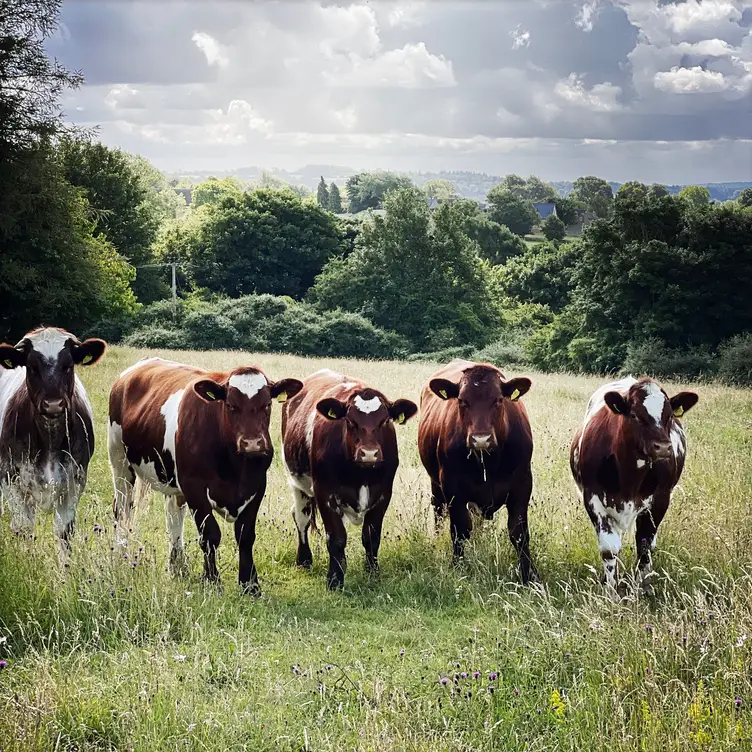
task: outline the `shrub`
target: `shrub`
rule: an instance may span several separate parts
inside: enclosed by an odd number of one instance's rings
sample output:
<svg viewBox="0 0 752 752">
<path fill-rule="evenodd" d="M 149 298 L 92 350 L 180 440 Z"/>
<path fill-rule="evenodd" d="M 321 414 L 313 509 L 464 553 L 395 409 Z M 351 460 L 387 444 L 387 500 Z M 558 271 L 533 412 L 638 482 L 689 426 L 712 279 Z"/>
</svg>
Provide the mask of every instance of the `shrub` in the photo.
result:
<svg viewBox="0 0 752 752">
<path fill-rule="evenodd" d="M 563 221 L 553 214 L 550 214 L 543 222 L 541 226 L 542 233 L 547 240 L 551 241 L 564 239 L 566 235 L 566 227 Z"/>
<path fill-rule="evenodd" d="M 752 386 L 752 334 L 742 334 L 731 338 L 722 344 L 719 351 L 717 376 L 723 383 L 741 386 Z"/>
<path fill-rule="evenodd" d="M 472 358 L 477 361 L 483 361 L 491 363 L 502 369 L 505 367 L 530 364 L 524 349 L 526 336 L 523 332 L 518 331 L 509 333 L 476 352 Z"/>
<path fill-rule="evenodd" d="M 409 355 L 406 359 L 411 362 L 433 362 L 446 363 L 456 358 L 470 359 L 473 355 L 475 348 L 472 344 L 462 346 L 447 348 L 441 350 L 429 352 L 416 353 Z"/>
<path fill-rule="evenodd" d="M 194 311 L 186 315 L 183 325 L 185 335 L 192 348 L 202 350 L 225 349 L 233 349 L 239 346 L 241 338 L 230 319 L 214 310 L 206 309 Z"/>
<path fill-rule="evenodd" d="M 660 378 L 695 379 L 712 376 L 716 370 L 716 364 L 713 354 L 705 347 L 671 348 L 662 341 L 655 338 L 641 342 L 631 343 L 627 349 L 627 356 L 622 367 L 622 371 L 638 375 L 648 375 Z"/>
<path fill-rule="evenodd" d="M 143 348 L 176 349 L 189 349 L 191 346 L 184 332 L 157 326 L 146 326 L 134 331 L 124 339 L 123 344 L 127 346 Z"/>
</svg>

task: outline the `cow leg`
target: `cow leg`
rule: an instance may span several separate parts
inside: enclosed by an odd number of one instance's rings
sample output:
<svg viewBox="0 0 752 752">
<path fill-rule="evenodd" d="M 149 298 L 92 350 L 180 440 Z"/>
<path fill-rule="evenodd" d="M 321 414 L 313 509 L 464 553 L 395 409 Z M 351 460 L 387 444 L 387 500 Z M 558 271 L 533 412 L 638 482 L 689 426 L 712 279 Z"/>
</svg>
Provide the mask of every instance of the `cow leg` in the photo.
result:
<svg viewBox="0 0 752 752">
<path fill-rule="evenodd" d="M 59 501 L 55 508 L 53 519 L 53 530 L 59 541 L 59 554 L 61 564 L 67 565 L 71 550 L 71 544 L 74 532 L 76 512 L 79 496 L 75 493 L 67 496 Z"/>
<path fill-rule="evenodd" d="M 449 508 L 450 526 L 450 530 L 453 547 L 453 563 L 456 564 L 463 558 L 464 554 L 466 541 L 470 538 L 473 525 L 471 515 L 466 504 L 461 502 L 457 498 L 453 498 Z"/>
<path fill-rule="evenodd" d="M 440 484 L 433 481 L 431 483 L 431 502 L 434 513 L 434 517 L 436 532 L 438 533 L 447 511 L 446 501 Z"/>
<path fill-rule="evenodd" d="M 635 534 L 636 542 L 636 549 L 638 556 L 638 576 L 641 590 L 644 595 L 653 595 L 653 582 L 652 553 L 656 550 L 657 540 L 657 529 L 666 513 L 670 499 L 670 493 L 655 495 L 650 509 L 642 513 L 637 517 Z"/>
<path fill-rule="evenodd" d="M 292 487 L 294 502 L 292 509 L 293 518 L 298 532 L 298 543 L 296 559 L 296 565 L 306 569 L 310 569 L 313 563 L 312 552 L 309 544 L 308 533 L 314 510 L 312 497 L 308 496 L 300 488 Z"/>
<path fill-rule="evenodd" d="M 132 520 L 133 508 L 134 485 L 136 480 L 135 472 L 126 455 L 125 447 L 122 441 L 122 431 L 117 424 L 111 424 L 108 433 L 108 456 L 112 474 L 114 490 L 113 509 L 116 531 L 116 540 L 121 545 L 125 545 Z"/>
<path fill-rule="evenodd" d="M 188 568 L 184 545 L 184 523 L 188 507 L 183 497 L 179 495 L 165 495 L 165 513 L 167 530 L 171 543 L 169 562 L 170 571 L 175 575 L 186 575 Z"/>
<path fill-rule="evenodd" d="M 383 519 L 390 500 L 391 494 L 383 496 L 377 506 L 369 510 L 365 515 L 362 532 L 362 543 L 365 550 L 365 567 L 367 571 L 375 574 L 379 572 L 378 559 L 378 555 L 381 539 Z"/>
<path fill-rule="evenodd" d="M 236 541 L 239 549 L 239 584 L 244 592 L 257 596 L 261 595 L 256 568 L 253 557 L 253 548 L 256 536 L 256 523 L 258 511 L 266 489 L 262 486 L 252 500 L 247 505 L 235 522 L 234 527 Z"/>
<path fill-rule="evenodd" d="M 529 547 L 529 536 L 528 513 L 530 497 L 532 492 L 532 475 L 528 472 L 511 491 L 507 499 L 508 521 L 508 532 L 510 540 L 518 555 L 522 583 L 527 585 L 530 580 L 539 582 L 539 577 L 532 563 Z"/>
<path fill-rule="evenodd" d="M 2 485 L 2 495 L 8 503 L 11 513 L 11 528 L 14 533 L 28 537 L 32 537 L 35 523 L 35 512 L 34 507 L 29 498 L 22 490 L 19 486 L 18 481 L 9 483 Z"/>
<path fill-rule="evenodd" d="M 617 530 L 613 522 L 606 512 L 605 508 L 600 498 L 594 495 L 586 498 L 585 505 L 596 532 L 598 539 L 599 548 L 604 568 L 604 578 L 608 593 L 612 599 L 618 600 L 618 559 L 621 549 L 621 532 Z"/>
<path fill-rule="evenodd" d="M 189 504 L 199 535 L 200 545 L 204 554 L 204 578 L 211 583 L 219 580 L 219 575 L 216 563 L 216 552 L 221 540 L 221 531 L 208 503 L 203 501 L 196 505 Z"/>
<path fill-rule="evenodd" d="M 343 588 L 346 569 L 346 556 L 345 552 L 347 540 L 347 534 L 342 517 L 325 502 L 321 503 L 317 500 L 317 504 L 326 533 L 327 548 L 329 555 L 329 568 L 327 576 L 327 585 L 330 590 Z"/>
</svg>

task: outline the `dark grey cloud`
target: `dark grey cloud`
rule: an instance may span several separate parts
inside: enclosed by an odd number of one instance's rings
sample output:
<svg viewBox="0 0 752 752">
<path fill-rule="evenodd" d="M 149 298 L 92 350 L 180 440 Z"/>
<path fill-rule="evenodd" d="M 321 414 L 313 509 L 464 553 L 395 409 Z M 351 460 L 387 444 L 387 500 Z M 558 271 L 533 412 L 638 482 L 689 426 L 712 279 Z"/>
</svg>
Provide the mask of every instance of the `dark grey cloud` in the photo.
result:
<svg viewBox="0 0 752 752">
<path fill-rule="evenodd" d="M 676 182 L 678 173 L 695 168 L 700 181 L 752 170 L 748 140 L 752 138 L 752 39 L 749 13 L 741 0 L 709 0 L 659 4 L 638 0 L 537 0 L 490 2 L 459 0 L 391 2 L 196 2 L 192 1 L 130 2 L 67 0 L 62 13 L 63 30 L 49 47 L 66 65 L 84 70 L 88 84 L 66 102 L 68 114 L 79 122 L 102 124 L 101 135 L 110 142 L 145 154 L 166 167 L 206 161 L 292 166 L 322 159 L 395 167 L 417 160 L 416 169 L 468 168 L 486 170 L 526 159 L 529 166 L 514 169 L 556 177 L 583 173 L 595 153 L 616 180 L 639 167 L 666 171 L 664 182 Z"/>
</svg>

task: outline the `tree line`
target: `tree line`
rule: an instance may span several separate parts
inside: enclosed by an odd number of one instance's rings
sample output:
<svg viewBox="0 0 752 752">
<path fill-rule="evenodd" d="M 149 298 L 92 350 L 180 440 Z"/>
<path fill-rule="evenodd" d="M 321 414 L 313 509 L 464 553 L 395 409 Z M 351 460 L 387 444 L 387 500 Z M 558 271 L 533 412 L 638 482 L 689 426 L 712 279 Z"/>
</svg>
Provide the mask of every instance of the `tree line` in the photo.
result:
<svg viewBox="0 0 752 752">
<path fill-rule="evenodd" d="M 735 383 L 750 383 L 752 308 L 747 291 L 752 269 L 752 190 L 742 191 L 735 201 L 711 202 L 707 187 L 689 186 L 674 196 L 664 186 L 627 183 L 614 192 L 611 184 L 596 176 L 579 177 L 566 197 L 535 176 L 508 175 L 488 191 L 485 203 L 458 197 L 449 180 L 428 180 L 420 189 L 405 175 L 383 171 L 362 172 L 349 177 L 343 193 L 322 177 L 315 197 L 275 179 L 252 187 L 231 178 L 211 178 L 193 187 L 191 204 L 145 159 L 110 148 L 64 122 L 58 103 L 64 90 L 81 85 L 82 77 L 46 59 L 42 42 L 54 30 L 60 3 L 55 0 L 14 0 L 18 15 L 4 14 L 0 41 L 0 244 L 0 337 L 10 339 L 43 322 L 143 347 L 231 348 L 364 357 L 446 358 L 456 353 L 481 357 L 504 366 L 526 365 L 544 369 L 608 372 L 624 368 L 666 376 L 716 376 Z M 168 304 L 167 264 L 176 264 L 179 305 Z M 34 98 L 16 88 L 21 76 L 33 83 Z M 556 207 L 543 221 L 535 204 Z"/>
</svg>

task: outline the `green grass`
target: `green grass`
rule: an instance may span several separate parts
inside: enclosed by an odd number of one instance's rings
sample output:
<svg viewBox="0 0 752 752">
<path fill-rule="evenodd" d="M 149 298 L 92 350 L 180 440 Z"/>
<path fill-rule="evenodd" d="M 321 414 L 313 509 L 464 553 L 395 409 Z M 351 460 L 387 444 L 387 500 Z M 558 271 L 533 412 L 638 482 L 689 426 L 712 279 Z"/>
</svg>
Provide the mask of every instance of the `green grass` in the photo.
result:
<svg viewBox="0 0 752 752">
<path fill-rule="evenodd" d="M 505 528 L 505 511 L 479 531 L 464 566 L 451 567 L 448 529 L 435 533 L 429 509 L 428 483 L 416 451 L 417 419 L 399 430 L 401 466 L 385 526 L 379 579 L 365 574 L 358 528 L 352 528 L 345 591 L 331 594 L 325 588 L 326 553 L 322 537 L 313 537 L 315 564 L 310 574 L 295 569 L 295 535 L 279 453 L 279 408 L 275 404 L 272 431 L 277 450 L 259 520 L 256 556 L 264 597 L 255 601 L 236 592 L 237 555 L 231 527 L 220 520 L 222 591 L 201 584 L 201 556 L 193 523 L 186 523 L 191 569 L 186 580 L 168 575 L 162 498 L 154 496 L 137 511 L 135 537 L 127 553 L 113 549 L 110 481 L 104 445 L 108 388 L 118 372 L 143 353 L 113 346 L 100 364 L 82 372 L 94 404 L 99 443 L 80 510 L 71 568 L 60 571 L 49 517 L 40 518 L 35 542 L 11 535 L 6 514 L 0 521 L 0 657 L 9 664 L 0 673 L 0 750 L 39 750 L 535 750 L 752 750 L 752 663 L 746 634 L 752 634 L 751 393 L 712 386 L 698 387 L 702 401 L 686 418 L 689 446 L 688 468 L 659 533 L 658 597 L 611 603 L 602 591 L 596 539 L 568 472 L 568 444 L 598 379 L 536 374 L 527 403 L 535 437 L 532 551 L 545 587 L 522 589 Z M 273 378 L 307 375 L 325 364 L 371 381 L 390 396 L 415 398 L 434 365 L 322 360 L 234 353 L 180 353 L 180 359 L 215 368 L 255 361 Z M 630 539 L 623 559 L 628 575 L 635 563 Z"/>
</svg>

